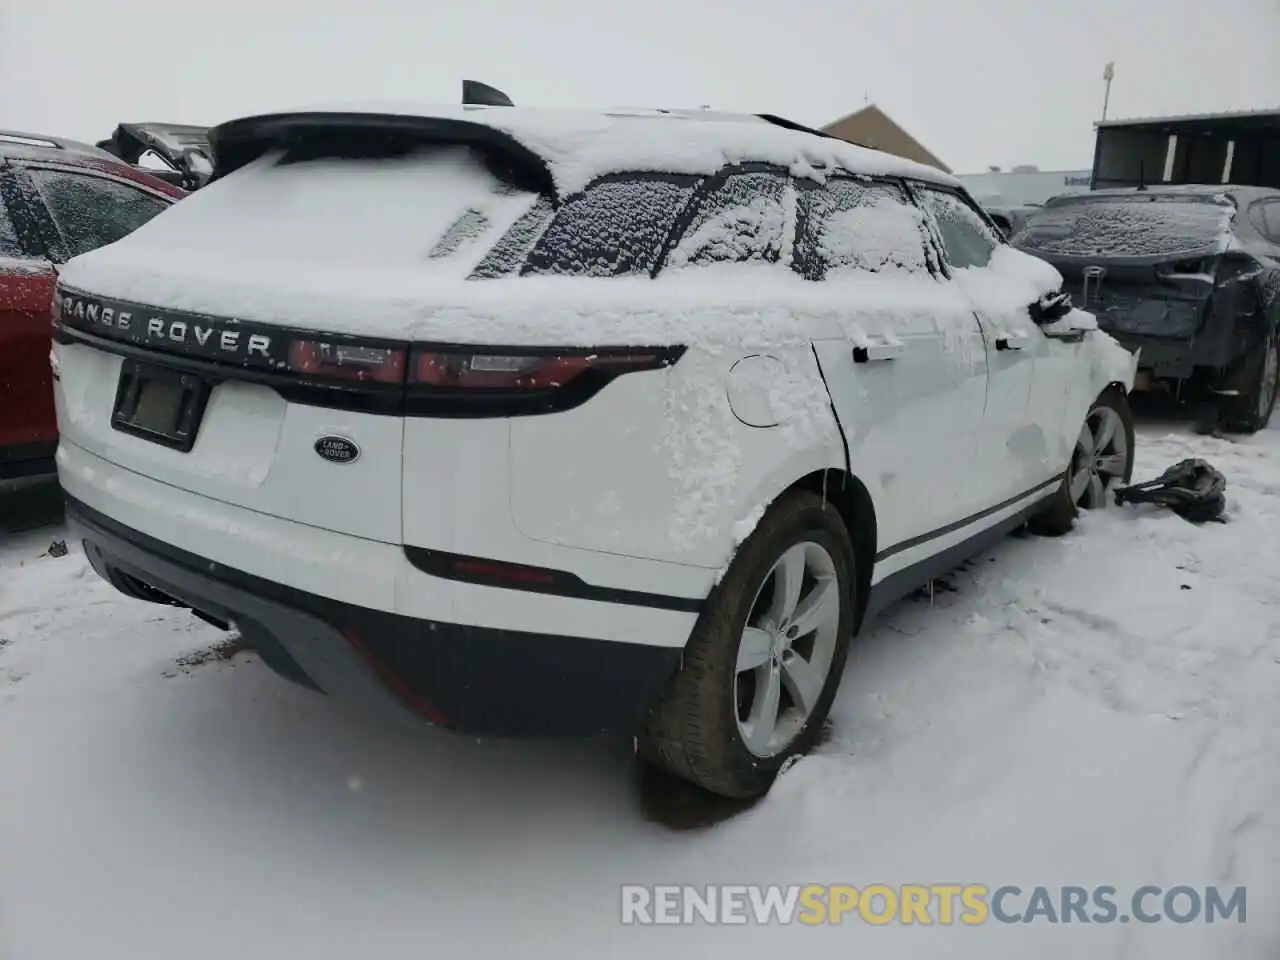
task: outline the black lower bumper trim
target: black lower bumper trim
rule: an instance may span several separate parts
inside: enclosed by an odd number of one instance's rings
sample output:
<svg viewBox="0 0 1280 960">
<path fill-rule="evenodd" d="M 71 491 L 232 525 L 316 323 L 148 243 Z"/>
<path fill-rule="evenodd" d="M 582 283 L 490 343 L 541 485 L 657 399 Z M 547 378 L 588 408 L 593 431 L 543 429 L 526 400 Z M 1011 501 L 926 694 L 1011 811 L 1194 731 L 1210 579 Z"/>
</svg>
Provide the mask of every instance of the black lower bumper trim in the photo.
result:
<svg viewBox="0 0 1280 960">
<path fill-rule="evenodd" d="M 679 664 L 681 650 L 630 643 L 469 626 L 402 616 L 329 599 L 235 570 L 171 546 L 121 524 L 69 496 L 66 511 L 69 524 L 97 572 L 119 587 L 121 573 L 215 619 L 235 624 L 244 638 L 276 672 L 392 721 L 426 719 L 471 735 L 506 737 L 583 737 L 606 733 L 633 733 Z"/>
<path fill-rule="evenodd" d="M 464 582 L 573 598 L 683 612 L 698 613 L 704 600 L 588 584 L 575 574 L 564 571 L 437 551 L 407 545 L 403 548 L 407 560 L 418 569 L 433 576 Z"/>
<path fill-rule="evenodd" d="M 55 458 L 57 446 L 55 442 L 0 447 L 0 480 L 21 479 L 52 475 L 56 473 L 56 463 Z"/>
</svg>

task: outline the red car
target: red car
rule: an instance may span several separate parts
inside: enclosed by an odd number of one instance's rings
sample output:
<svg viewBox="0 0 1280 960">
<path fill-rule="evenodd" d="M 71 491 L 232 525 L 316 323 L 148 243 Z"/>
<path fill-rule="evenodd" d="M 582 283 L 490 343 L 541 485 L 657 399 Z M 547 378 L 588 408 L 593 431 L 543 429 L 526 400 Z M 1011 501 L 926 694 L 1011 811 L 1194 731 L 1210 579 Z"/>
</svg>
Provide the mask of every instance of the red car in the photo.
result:
<svg viewBox="0 0 1280 960">
<path fill-rule="evenodd" d="M 49 361 L 52 299 L 59 265 L 77 255 L 120 239 L 187 194 L 183 190 L 121 161 L 105 151 L 92 146 L 54 138 L 0 131 L 0 490 L 16 480 L 53 474 L 57 435 Z"/>
</svg>

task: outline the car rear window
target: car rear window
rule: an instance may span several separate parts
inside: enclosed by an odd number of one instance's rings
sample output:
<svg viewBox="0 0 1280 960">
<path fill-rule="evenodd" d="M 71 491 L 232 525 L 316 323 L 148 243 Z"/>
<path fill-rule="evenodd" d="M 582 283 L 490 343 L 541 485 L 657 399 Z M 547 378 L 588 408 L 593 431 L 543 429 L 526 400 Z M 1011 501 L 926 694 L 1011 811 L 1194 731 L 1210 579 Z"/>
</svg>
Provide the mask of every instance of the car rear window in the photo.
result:
<svg viewBox="0 0 1280 960">
<path fill-rule="evenodd" d="M 498 176 L 483 154 L 461 145 L 439 145 L 378 155 L 294 151 L 265 157 L 190 195 L 137 235 L 138 242 L 191 252 L 256 260 L 321 262 L 356 267 L 410 266 L 455 272 L 462 277 L 536 199 L 535 195 L 512 187 Z"/>
<path fill-rule="evenodd" d="M 1032 216 L 1014 238 L 1014 245 L 1030 252 L 1072 257 L 1112 256 L 1133 258 L 1204 256 L 1223 250 L 1229 237 L 1229 223 L 1235 207 L 1228 201 L 1206 196 L 1177 196 L 1154 194 L 1149 196 L 1085 197 L 1054 202 Z"/>
<path fill-rule="evenodd" d="M 108 245 L 126 236 L 169 208 L 170 202 L 133 186 L 89 174 L 50 169 L 32 168 L 29 172 L 44 200 L 66 245 L 68 254 L 74 256 Z"/>
</svg>

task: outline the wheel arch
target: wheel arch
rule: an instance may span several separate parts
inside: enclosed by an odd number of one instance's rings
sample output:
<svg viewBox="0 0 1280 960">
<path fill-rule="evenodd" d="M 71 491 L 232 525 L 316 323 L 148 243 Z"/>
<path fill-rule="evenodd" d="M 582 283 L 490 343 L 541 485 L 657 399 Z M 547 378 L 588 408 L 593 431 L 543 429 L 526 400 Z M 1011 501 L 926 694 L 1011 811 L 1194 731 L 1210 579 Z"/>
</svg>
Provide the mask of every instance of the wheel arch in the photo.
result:
<svg viewBox="0 0 1280 960">
<path fill-rule="evenodd" d="M 832 467 L 811 472 L 795 480 L 769 501 L 770 505 L 793 491 L 802 490 L 815 494 L 834 507 L 842 520 L 853 546 L 857 581 L 854 632 L 859 630 L 865 615 L 877 546 L 877 523 L 874 503 L 867 487 L 859 478 L 843 469 Z"/>
<path fill-rule="evenodd" d="M 1113 380 L 1104 384 L 1101 391 L 1099 391 L 1099 396 L 1108 392 L 1115 392 L 1122 396 L 1127 397 L 1130 392 L 1130 388 L 1121 380 Z"/>
</svg>

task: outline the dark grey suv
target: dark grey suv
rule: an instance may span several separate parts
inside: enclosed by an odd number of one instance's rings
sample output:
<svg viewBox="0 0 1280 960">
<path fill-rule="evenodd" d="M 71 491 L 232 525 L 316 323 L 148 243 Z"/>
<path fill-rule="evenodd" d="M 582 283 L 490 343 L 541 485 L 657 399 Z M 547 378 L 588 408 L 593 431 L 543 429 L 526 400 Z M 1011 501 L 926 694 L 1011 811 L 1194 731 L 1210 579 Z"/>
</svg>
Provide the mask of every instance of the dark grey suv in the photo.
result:
<svg viewBox="0 0 1280 960">
<path fill-rule="evenodd" d="M 1250 433 L 1267 425 L 1276 402 L 1280 355 L 1280 191 L 1250 186 L 1159 186 L 1054 197 L 1011 239 L 1014 246 L 1054 264 L 1079 306 L 1096 314 L 1100 326 L 1131 349 L 1141 348 L 1138 387 L 1169 385 L 1183 398 L 1207 401 L 1213 416 L 1228 428 Z"/>
</svg>

